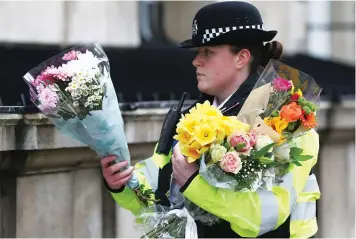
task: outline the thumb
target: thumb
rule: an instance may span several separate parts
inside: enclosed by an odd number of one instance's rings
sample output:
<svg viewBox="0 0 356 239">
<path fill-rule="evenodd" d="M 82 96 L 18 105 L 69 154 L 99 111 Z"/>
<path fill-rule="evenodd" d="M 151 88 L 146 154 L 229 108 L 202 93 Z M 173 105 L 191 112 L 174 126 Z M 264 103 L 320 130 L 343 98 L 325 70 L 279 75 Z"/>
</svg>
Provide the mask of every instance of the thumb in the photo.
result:
<svg viewBox="0 0 356 239">
<path fill-rule="evenodd" d="M 173 149 L 173 153 L 175 157 L 179 157 L 180 158 L 184 157 L 184 156 L 181 151 L 180 148 L 180 146 L 178 142 L 175 147 Z"/>
</svg>

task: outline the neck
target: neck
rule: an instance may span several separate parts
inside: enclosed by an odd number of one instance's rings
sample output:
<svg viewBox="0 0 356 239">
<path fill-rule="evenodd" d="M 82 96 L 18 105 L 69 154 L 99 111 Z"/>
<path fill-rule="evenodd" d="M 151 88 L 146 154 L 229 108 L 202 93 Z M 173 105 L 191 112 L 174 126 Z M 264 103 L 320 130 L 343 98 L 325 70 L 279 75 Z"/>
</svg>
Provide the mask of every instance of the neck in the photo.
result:
<svg viewBox="0 0 356 239">
<path fill-rule="evenodd" d="M 237 75 L 231 85 L 230 83 L 223 91 L 222 90 L 219 94 L 215 95 L 218 106 L 219 105 L 223 102 L 231 95 L 237 91 L 245 80 L 248 78 L 249 74 L 248 70 L 243 72 L 241 72 L 238 74 Z"/>
</svg>

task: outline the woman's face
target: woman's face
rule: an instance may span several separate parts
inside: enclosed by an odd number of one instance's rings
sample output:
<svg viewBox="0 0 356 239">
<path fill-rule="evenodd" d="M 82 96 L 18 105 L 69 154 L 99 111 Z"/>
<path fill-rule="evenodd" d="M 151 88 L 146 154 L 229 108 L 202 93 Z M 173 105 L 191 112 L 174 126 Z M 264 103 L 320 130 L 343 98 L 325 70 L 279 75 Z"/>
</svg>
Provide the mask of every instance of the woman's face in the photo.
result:
<svg viewBox="0 0 356 239">
<path fill-rule="evenodd" d="M 220 46 L 214 46 L 200 47 L 194 60 L 193 59 L 193 64 L 196 68 L 197 79 L 198 83 L 198 88 L 200 91 L 210 95 L 216 95 L 220 92 L 225 90 L 236 78 L 238 73 L 239 63 L 239 54 L 233 54 L 230 49 L 230 47 L 226 45 Z"/>
</svg>

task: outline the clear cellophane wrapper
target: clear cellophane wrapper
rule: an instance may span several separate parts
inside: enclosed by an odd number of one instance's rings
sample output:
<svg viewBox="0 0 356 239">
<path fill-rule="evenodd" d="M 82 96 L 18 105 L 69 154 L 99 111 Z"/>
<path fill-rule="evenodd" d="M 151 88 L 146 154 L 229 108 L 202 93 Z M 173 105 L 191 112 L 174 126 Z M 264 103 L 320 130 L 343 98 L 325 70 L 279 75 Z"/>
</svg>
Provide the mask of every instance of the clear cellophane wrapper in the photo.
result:
<svg viewBox="0 0 356 239">
<path fill-rule="evenodd" d="M 253 132 L 267 135 L 276 143 L 281 139 L 282 135 L 278 133 L 264 122 L 264 118 L 270 116 L 276 110 L 280 110 L 282 106 L 286 104 L 286 101 L 288 92 L 280 94 L 278 97 L 274 96 L 274 90 L 272 82 L 278 78 L 282 78 L 291 82 L 295 90 L 300 89 L 305 99 L 315 105 L 316 109 L 315 113 L 316 117 L 316 121 L 318 121 L 318 111 L 320 103 L 320 94 L 322 90 L 311 76 L 303 72 L 276 60 L 271 60 L 267 66 L 263 69 L 255 85 L 243 105 L 237 117 L 237 119 L 250 125 Z M 279 178 L 275 176 L 284 172 L 283 168 L 271 168 L 263 170 L 260 174 L 256 175 L 256 179 L 249 188 L 245 187 L 241 183 L 234 179 L 233 175 L 225 174 L 221 168 L 216 164 L 207 165 L 204 160 L 205 154 L 200 161 L 200 175 L 212 185 L 219 188 L 237 191 L 255 191 L 261 188 L 270 190 L 273 184 L 280 182 Z M 301 124 L 289 137 L 285 142 L 274 147 L 271 160 L 287 160 L 289 156 L 290 148 L 296 146 L 293 140 L 311 129 L 306 129 Z M 317 126 L 313 129 L 316 130 Z"/>
<path fill-rule="evenodd" d="M 125 161 L 129 162 L 123 170 L 129 168 L 131 160 L 124 129 L 124 124 L 116 94 L 115 89 L 110 76 L 110 66 L 109 61 L 102 47 L 98 44 L 82 44 L 66 50 L 46 60 L 26 73 L 23 78 L 29 87 L 31 100 L 47 118 L 51 120 L 58 131 L 88 146 L 92 149 L 101 157 L 112 155 L 117 156 L 116 162 Z M 138 187 L 138 181 L 135 175 L 126 183 L 130 188 L 134 189 Z"/>
<path fill-rule="evenodd" d="M 143 232 L 141 238 L 187 238 L 194 239 L 198 238 L 196 220 L 203 224 L 212 226 L 220 220 L 219 218 L 211 214 L 200 208 L 193 203 L 187 200 L 185 200 L 183 207 L 175 208 L 162 206 L 157 204 L 145 207 L 135 219 L 135 228 L 141 232 Z"/>
</svg>

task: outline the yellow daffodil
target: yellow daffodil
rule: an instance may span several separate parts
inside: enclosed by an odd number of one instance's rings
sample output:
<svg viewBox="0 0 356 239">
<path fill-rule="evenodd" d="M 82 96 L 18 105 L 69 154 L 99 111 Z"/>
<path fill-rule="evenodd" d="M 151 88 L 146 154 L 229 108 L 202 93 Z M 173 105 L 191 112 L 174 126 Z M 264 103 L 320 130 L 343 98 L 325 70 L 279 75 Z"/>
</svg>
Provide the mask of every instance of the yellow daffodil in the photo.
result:
<svg viewBox="0 0 356 239">
<path fill-rule="evenodd" d="M 184 129 L 179 127 L 178 129 L 177 127 L 177 135 L 174 136 L 174 139 L 178 140 L 180 143 L 185 144 L 189 144 L 192 139 L 192 135 Z"/>
<path fill-rule="evenodd" d="M 192 146 L 186 145 L 180 145 L 180 149 L 183 155 L 185 155 L 187 157 L 187 161 L 190 163 L 194 162 L 195 161 L 201 157 L 201 155 L 197 149 L 190 147 Z"/>
<path fill-rule="evenodd" d="M 197 103 L 196 107 L 194 107 L 188 112 L 191 114 L 196 114 L 208 116 L 222 116 L 222 113 L 215 107 L 211 105 L 209 101 L 205 101 L 203 104 L 199 103 Z"/>
<path fill-rule="evenodd" d="M 248 132 L 250 129 L 250 125 L 247 124 L 240 121 L 235 117 L 234 118 L 233 116 L 232 121 L 233 132 L 240 131 L 244 132 Z"/>
<path fill-rule="evenodd" d="M 199 118 L 195 117 L 188 117 L 178 123 L 177 127 L 180 128 L 181 128 L 187 132 L 191 135 L 193 135 L 195 131 L 195 128 L 198 124 L 199 126 Z"/>
<path fill-rule="evenodd" d="M 216 139 L 216 135 L 214 131 L 210 125 L 206 124 L 203 124 L 195 127 L 196 130 L 194 136 L 195 140 L 201 145 L 203 146 L 207 145 L 211 143 Z"/>
</svg>

